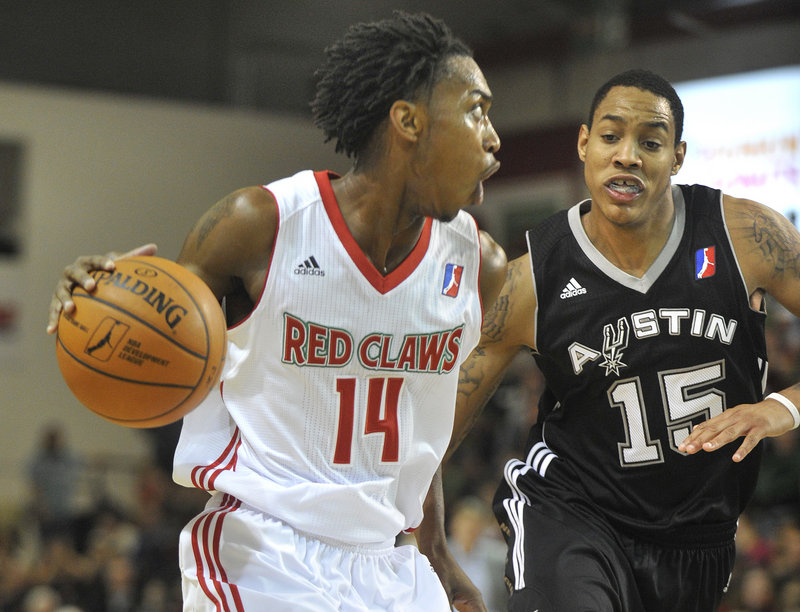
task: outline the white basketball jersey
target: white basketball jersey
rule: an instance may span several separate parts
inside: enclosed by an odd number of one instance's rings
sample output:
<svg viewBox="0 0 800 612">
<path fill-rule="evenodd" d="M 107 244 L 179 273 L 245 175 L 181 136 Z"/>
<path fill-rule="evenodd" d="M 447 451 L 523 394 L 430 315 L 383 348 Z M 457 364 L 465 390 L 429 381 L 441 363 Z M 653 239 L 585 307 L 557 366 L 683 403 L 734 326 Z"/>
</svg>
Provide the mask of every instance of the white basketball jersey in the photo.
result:
<svg viewBox="0 0 800 612">
<path fill-rule="evenodd" d="M 175 458 L 174 477 L 178 484 L 227 493 L 309 535 L 350 544 L 387 546 L 400 531 L 416 527 L 422 519 L 422 502 L 451 437 L 459 366 L 479 340 L 482 313 L 478 287 L 480 249 L 477 225 L 465 211 L 448 224 L 428 219 L 416 246 L 399 267 L 384 277 L 376 270 L 348 231 L 335 200 L 328 173 L 305 171 L 266 186 L 278 202 L 279 224 L 263 294 L 248 317 L 228 331 L 228 353 L 220 388 L 185 418 Z"/>
</svg>

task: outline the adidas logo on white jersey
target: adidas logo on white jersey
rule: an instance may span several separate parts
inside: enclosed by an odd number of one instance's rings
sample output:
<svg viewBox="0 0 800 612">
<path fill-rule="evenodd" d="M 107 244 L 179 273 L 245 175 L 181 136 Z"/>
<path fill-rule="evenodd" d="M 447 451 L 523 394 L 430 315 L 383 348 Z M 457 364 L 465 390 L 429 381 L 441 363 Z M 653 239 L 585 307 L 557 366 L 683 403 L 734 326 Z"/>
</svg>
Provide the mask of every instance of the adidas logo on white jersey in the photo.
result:
<svg viewBox="0 0 800 612">
<path fill-rule="evenodd" d="M 313 255 L 302 262 L 294 269 L 294 273 L 300 275 L 325 276 L 325 272 L 320 267 L 314 256 Z"/>
<path fill-rule="evenodd" d="M 578 295 L 586 294 L 587 290 L 578 283 L 578 282 L 573 276 L 569 281 L 562 291 L 560 297 L 562 300 L 577 296 Z"/>
</svg>

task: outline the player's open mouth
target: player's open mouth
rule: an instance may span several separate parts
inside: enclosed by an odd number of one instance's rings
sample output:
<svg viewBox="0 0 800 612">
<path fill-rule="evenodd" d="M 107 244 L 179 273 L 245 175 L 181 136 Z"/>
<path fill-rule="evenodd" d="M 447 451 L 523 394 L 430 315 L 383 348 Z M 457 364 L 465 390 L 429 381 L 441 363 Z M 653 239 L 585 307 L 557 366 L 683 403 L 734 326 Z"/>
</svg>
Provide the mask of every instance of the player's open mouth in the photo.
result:
<svg viewBox="0 0 800 612">
<path fill-rule="evenodd" d="M 481 181 L 485 181 L 498 171 L 501 165 L 499 161 L 495 161 L 492 165 L 483 172 L 480 178 Z"/>
<path fill-rule="evenodd" d="M 608 183 L 607 186 L 610 190 L 623 194 L 637 194 L 643 192 L 643 186 L 638 181 L 630 180 L 624 180 L 620 179 L 618 180 L 614 180 Z"/>
</svg>

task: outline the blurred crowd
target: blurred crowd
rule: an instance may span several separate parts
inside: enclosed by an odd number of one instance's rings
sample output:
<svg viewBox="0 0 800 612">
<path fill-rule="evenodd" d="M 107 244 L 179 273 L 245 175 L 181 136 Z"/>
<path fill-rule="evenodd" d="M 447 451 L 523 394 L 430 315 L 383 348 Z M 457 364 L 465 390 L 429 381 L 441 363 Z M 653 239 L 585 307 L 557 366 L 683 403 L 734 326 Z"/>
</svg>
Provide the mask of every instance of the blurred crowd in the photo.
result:
<svg viewBox="0 0 800 612">
<path fill-rule="evenodd" d="M 30 501 L 0 523 L 0 612 L 175 612 L 181 610 L 180 577 L 177 558 L 178 531 L 205 505 L 206 494 L 176 486 L 170 479 L 171 453 L 178 433 L 178 425 L 143 431 L 153 444 L 153 460 L 143 465 L 112 466 L 87 460 L 65 440 L 63 430 L 55 424 L 44 431 L 31 454 L 27 474 L 31 487 Z M 445 494 L 448 511 L 448 533 L 453 554 L 482 591 L 491 612 L 504 611 L 505 589 L 503 581 L 505 546 L 491 512 L 491 500 L 505 461 L 521 452 L 530 425 L 535 421 L 542 379 L 530 355 L 520 354 L 470 435 L 445 469 Z M 720 612 L 800 612 L 800 429 L 779 438 L 765 441 L 763 465 L 757 490 L 738 527 L 736 567 Z M 800 321 L 777 308 L 768 318 L 769 390 L 780 390 L 800 379 Z M 90 502 L 77 509 L 73 499 L 78 488 L 89 480 L 105 483 L 122 469 L 134 470 L 128 504 L 108 496 L 105 484 L 90 487 Z"/>
<path fill-rule="evenodd" d="M 29 503 L 0 526 L 0 612 L 169 612 L 181 610 L 180 574 L 178 569 L 177 540 L 181 528 L 203 507 L 208 494 L 178 486 L 171 482 L 169 460 L 159 449 L 174 442 L 177 426 L 143 431 L 153 442 L 155 460 L 141 465 L 131 465 L 123 460 L 87 459 L 71 448 L 61 427 L 54 424 L 46 428 L 32 454 L 28 467 L 31 494 Z M 133 490 L 122 496 L 110 494 L 121 482 L 130 482 Z"/>
</svg>

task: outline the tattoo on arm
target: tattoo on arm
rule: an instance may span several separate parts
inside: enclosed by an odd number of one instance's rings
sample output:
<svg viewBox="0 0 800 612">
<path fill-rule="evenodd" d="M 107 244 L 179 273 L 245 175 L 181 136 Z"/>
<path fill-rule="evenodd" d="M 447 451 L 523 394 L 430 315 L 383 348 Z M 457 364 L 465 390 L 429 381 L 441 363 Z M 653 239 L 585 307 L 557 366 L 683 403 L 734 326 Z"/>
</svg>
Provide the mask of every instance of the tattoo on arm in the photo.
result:
<svg viewBox="0 0 800 612">
<path fill-rule="evenodd" d="M 231 216 L 235 205 L 236 195 L 230 194 L 215 204 L 202 221 L 198 229 L 196 240 L 198 249 L 202 244 L 219 222 L 223 219 Z"/>
<path fill-rule="evenodd" d="M 487 339 L 494 341 L 498 341 L 502 334 L 508 318 L 511 306 L 510 296 L 513 295 L 514 289 L 519 279 L 520 271 L 515 267 L 509 266 L 504 287 L 493 305 L 487 312 L 484 318 L 482 329 L 482 343 Z"/>
<path fill-rule="evenodd" d="M 462 365 L 459 375 L 458 396 L 465 396 L 464 403 L 474 405 L 474 409 L 468 411 L 469 419 L 463 423 L 459 431 L 454 431 L 448 452 L 449 456 L 461 444 L 481 415 L 487 403 L 499 386 L 503 377 L 498 375 L 497 380 L 487 384 L 483 366 L 486 355 L 480 344 L 473 352 L 472 356 Z"/>
<path fill-rule="evenodd" d="M 777 223 L 775 219 L 757 210 L 750 211 L 753 242 L 765 261 L 770 264 L 775 275 L 782 276 L 786 274 L 800 279 L 800 251 L 797 239 L 788 230 Z"/>
<path fill-rule="evenodd" d="M 458 389 L 458 404 L 466 408 L 467 420 L 461 423 L 461 427 L 454 430 L 448 454 L 452 453 L 460 445 L 481 415 L 487 403 L 502 382 L 507 363 L 499 364 L 495 361 L 498 357 L 487 355 L 486 347 L 501 341 L 504 334 L 508 333 L 507 326 L 512 307 L 512 296 L 523 272 L 520 266 L 509 266 L 505 284 L 500 295 L 484 316 L 481 341 L 460 369 Z"/>
</svg>

